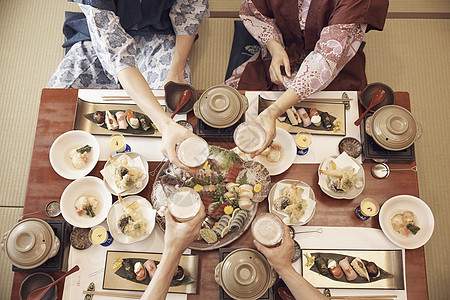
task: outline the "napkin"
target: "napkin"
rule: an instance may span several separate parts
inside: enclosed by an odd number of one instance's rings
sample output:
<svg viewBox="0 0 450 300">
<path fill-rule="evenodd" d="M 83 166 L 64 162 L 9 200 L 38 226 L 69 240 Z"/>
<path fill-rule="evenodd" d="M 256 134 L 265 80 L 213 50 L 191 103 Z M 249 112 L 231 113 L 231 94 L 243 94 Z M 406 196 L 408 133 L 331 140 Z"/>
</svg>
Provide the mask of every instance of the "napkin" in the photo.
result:
<svg viewBox="0 0 450 300">
<path fill-rule="evenodd" d="M 100 171 L 100 172 L 108 184 L 113 190 L 117 195 L 127 190 L 119 188 L 116 184 L 115 174 L 115 170 L 114 165 L 110 164 Z M 115 159 L 118 160 L 124 156 L 128 163 L 128 166 L 136 168 L 140 170 L 144 175 L 136 182 L 135 187 L 139 188 L 144 184 L 145 174 L 145 169 L 142 161 L 139 156 L 138 156 L 133 159 L 131 159 L 127 154 L 123 154 Z"/>
</svg>

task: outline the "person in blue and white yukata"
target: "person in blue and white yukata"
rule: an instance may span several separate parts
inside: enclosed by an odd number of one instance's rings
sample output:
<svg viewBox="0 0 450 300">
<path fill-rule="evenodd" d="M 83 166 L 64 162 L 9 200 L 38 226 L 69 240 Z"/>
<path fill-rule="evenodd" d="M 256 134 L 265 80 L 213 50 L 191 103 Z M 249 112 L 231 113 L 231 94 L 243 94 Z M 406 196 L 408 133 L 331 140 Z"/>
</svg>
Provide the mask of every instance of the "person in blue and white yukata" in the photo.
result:
<svg viewBox="0 0 450 300">
<path fill-rule="evenodd" d="M 73 13 L 66 20 L 63 31 L 67 39 L 63 46 L 69 50 L 48 83 L 48 88 L 95 88 L 118 89 L 123 88 L 134 101 L 152 120 L 162 134 L 163 147 L 161 151 L 173 164 L 186 168 L 176 157 L 175 147 L 176 143 L 195 135 L 176 123 L 164 112 L 151 89 L 161 89 L 165 82 L 191 83 L 191 73 L 188 61 L 188 57 L 197 34 L 202 19 L 209 16 L 209 7 L 208 0 L 68 0 L 79 3 L 82 13 Z"/>
</svg>

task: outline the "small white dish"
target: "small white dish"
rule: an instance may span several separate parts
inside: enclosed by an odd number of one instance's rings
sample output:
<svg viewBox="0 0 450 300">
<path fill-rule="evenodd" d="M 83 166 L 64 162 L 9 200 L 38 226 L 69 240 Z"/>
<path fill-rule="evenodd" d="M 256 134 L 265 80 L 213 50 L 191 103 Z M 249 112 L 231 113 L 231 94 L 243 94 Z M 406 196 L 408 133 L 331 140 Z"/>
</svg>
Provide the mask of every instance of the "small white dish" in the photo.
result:
<svg viewBox="0 0 450 300">
<path fill-rule="evenodd" d="M 311 220 L 315 213 L 315 205 L 316 207 L 315 195 L 312 189 L 309 185 L 302 181 L 290 179 L 285 179 L 276 183 L 271 189 L 268 196 L 269 206 L 269 212 L 270 212 L 280 217 L 286 225 L 305 225 Z M 308 204 L 308 206 L 305 211 L 305 213 L 298 222 L 291 222 L 289 219 L 289 214 L 282 211 L 276 210 L 273 203 L 281 194 L 283 189 L 290 186 L 295 183 L 299 183 L 297 185 L 305 190 L 302 194 L 302 198 L 306 200 Z"/>
<path fill-rule="evenodd" d="M 134 195 L 139 193 L 147 186 L 149 179 L 149 174 L 148 163 L 144 156 L 138 153 L 134 152 L 128 152 L 124 153 L 120 153 L 113 156 L 113 159 L 117 159 L 123 155 L 127 155 L 132 162 L 134 167 L 139 168 L 143 172 L 142 185 L 126 190 L 122 190 L 116 185 L 112 168 L 110 159 L 106 162 L 104 167 L 101 171 L 105 185 L 110 192 L 114 195 L 118 196 L 120 194 L 121 196 Z"/>
<path fill-rule="evenodd" d="M 360 163 L 355 159 L 349 156 L 344 152 L 340 156 L 336 157 L 327 157 L 319 166 L 318 171 L 319 181 L 318 183 L 322 191 L 329 196 L 335 199 L 353 199 L 360 195 L 364 189 L 365 185 L 365 174 L 364 169 Z M 357 168 L 358 170 L 356 178 L 355 183 L 358 187 L 354 186 L 346 192 L 337 192 L 330 189 L 328 185 L 330 180 L 328 176 L 324 174 L 320 173 L 320 170 L 326 170 L 329 165 L 333 160 L 346 161 L 348 160 L 347 168 L 344 168 L 345 171 L 351 167 L 355 167 L 355 171 Z M 340 159 L 344 157 L 345 155 L 344 159 Z"/>
<path fill-rule="evenodd" d="M 415 249 L 424 245 L 430 238 L 434 230 L 434 219 L 432 211 L 424 201 L 416 197 L 409 195 L 398 195 L 387 200 L 381 207 L 379 218 L 380 225 L 382 230 L 389 240 L 400 247 L 407 249 Z M 401 212 L 408 210 L 413 212 L 416 218 L 416 224 L 420 229 L 415 236 L 411 234 L 407 237 L 404 236 L 394 231 L 391 225 L 391 220 L 394 215 Z"/>
<path fill-rule="evenodd" d="M 116 201 L 112 206 L 109 211 L 107 221 L 110 232 L 114 239 L 119 242 L 125 244 L 129 244 L 141 241 L 147 238 L 152 232 L 155 226 L 155 222 L 156 210 L 153 209 L 149 201 L 143 197 L 134 195 L 135 196 L 129 196 L 123 199 L 127 204 L 131 204 L 136 201 L 139 203 L 139 207 L 134 211 L 139 214 L 147 221 L 146 228 L 146 233 L 137 238 L 126 235 L 122 232 L 118 226 L 118 222 L 121 216 L 125 213 L 120 201 Z"/>
<path fill-rule="evenodd" d="M 281 128 L 277 127 L 276 130 L 276 136 L 273 141 L 276 142 L 282 146 L 281 153 L 281 159 L 277 162 L 271 162 L 265 157 L 261 155 L 255 157 L 255 160 L 263 164 L 269 171 L 269 175 L 273 176 L 278 175 L 286 171 L 292 165 L 295 160 L 296 156 L 296 147 L 294 139 L 289 132 Z"/>
<path fill-rule="evenodd" d="M 71 225 L 82 228 L 89 228 L 98 225 L 105 220 L 112 204 L 112 195 L 105 186 L 102 180 L 96 177 L 88 176 L 76 180 L 70 183 L 63 192 L 60 201 L 60 205 L 62 216 Z M 88 196 L 91 195 L 98 199 L 98 206 L 94 212 L 95 214 L 94 218 L 87 216 L 84 212 L 81 216 L 79 216 L 75 207 L 75 201 L 82 196 Z"/>
<path fill-rule="evenodd" d="M 57 174 L 64 178 L 72 180 L 84 177 L 85 176 L 90 173 L 97 163 L 99 159 L 100 151 L 100 147 L 96 138 L 90 133 L 80 130 L 76 130 L 72 131 L 69 131 L 59 136 L 53 143 L 50 149 L 49 155 L 50 163 Z M 73 166 L 72 161 L 69 154 L 73 149 L 82 147 L 86 145 L 92 146 L 92 148 L 88 155 L 89 160 L 83 168 L 78 169 Z"/>
</svg>

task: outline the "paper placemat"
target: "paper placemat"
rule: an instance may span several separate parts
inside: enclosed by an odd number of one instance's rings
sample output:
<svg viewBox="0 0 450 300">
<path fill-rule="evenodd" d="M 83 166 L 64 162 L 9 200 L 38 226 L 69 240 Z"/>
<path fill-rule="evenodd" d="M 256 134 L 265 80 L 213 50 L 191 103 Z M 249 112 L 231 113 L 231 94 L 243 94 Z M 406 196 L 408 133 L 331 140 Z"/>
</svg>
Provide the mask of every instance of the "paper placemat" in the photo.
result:
<svg viewBox="0 0 450 300">
<path fill-rule="evenodd" d="M 294 163 L 321 163 L 326 157 L 339 155 L 338 144 L 344 136 L 318 135 L 312 135 L 312 143 L 307 154 L 303 156 L 297 155 Z M 354 121 L 359 117 L 357 91 L 345 91 L 350 99 L 350 110 L 345 110 L 346 114 L 346 137 L 354 137 L 361 142 L 359 127 L 354 125 Z M 258 91 L 249 91 L 244 94 L 248 99 L 249 103 L 249 107 L 246 113 L 246 120 L 252 120 L 256 118 L 258 110 L 258 95 L 266 99 L 276 99 L 281 96 L 284 92 L 278 92 L 266 91 L 262 92 Z M 311 95 L 310 98 L 342 98 L 343 91 L 322 91 Z M 356 159 L 361 163 L 361 156 Z M 296 136 L 291 134 L 294 138 Z"/>
<path fill-rule="evenodd" d="M 155 226 L 154 230 L 148 238 L 139 242 L 131 244 L 124 244 L 114 241 L 110 246 L 106 247 L 99 245 L 91 245 L 87 250 L 77 250 L 71 246 L 70 249 L 68 263 L 69 269 L 76 265 L 80 266 L 80 270 L 66 278 L 64 287 L 63 300 L 84 299 L 83 290 L 87 290 L 89 283 L 94 282 L 96 291 L 102 291 L 115 292 L 110 290 L 103 290 L 102 287 L 106 254 L 106 250 L 113 250 L 137 252 L 142 252 L 163 253 L 164 235 L 159 226 Z M 187 294 L 177 294 L 169 293 L 166 299 L 175 300 L 180 300 L 187 299 Z M 95 295 L 93 299 L 100 300 L 105 300 L 122 299 L 124 298 Z M 142 295 L 142 293 L 129 291 L 130 294 Z M 190 249 L 187 249 L 183 254 L 190 254 Z M 106 221 L 101 224 L 108 228 Z"/>
<path fill-rule="evenodd" d="M 371 228 L 343 227 L 327 227 L 305 226 L 294 226 L 296 232 L 305 232 L 303 233 L 296 233 L 295 239 L 303 249 L 322 249 L 345 250 L 401 250 L 403 259 L 403 269 L 405 290 L 384 290 L 364 289 L 364 291 L 356 289 L 331 289 L 332 296 L 352 296 L 363 295 L 367 296 L 374 295 L 396 295 L 398 300 L 407 299 L 406 284 L 405 259 L 405 250 L 392 243 L 384 234 L 380 229 Z M 301 261 L 294 263 L 294 267 L 300 274 Z M 317 231 L 320 227 L 323 233 L 312 232 L 308 231 Z"/>
<path fill-rule="evenodd" d="M 160 150 L 162 146 L 162 142 L 160 137 L 145 137 L 125 136 L 126 143 L 130 146 L 132 151 L 142 155 L 149 161 L 162 161 L 164 157 Z M 86 89 L 80 89 L 78 92 L 78 97 L 85 101 L 94 103 L 127 104 L 135 104 L 135 102 L 131 100 L 114 100 L 103 100 L 101 96 L 117 96 L 124 97 L 128 96 L 125 90 Z M 96 138 L 100 146 L 100 153 L 99 160 L 105 161 L 109 159 L 109 155 L 114 153 L 109 146 L 110 136 L 94 135 Z M 164 90 L 152 90 L 153 94 L 157 97 L 160 104 L 165 105 L 166 103 L 164 98 L 165 92 Z M 173 119 L 176 121 L 181 120 L 187 120 L 187 114 L 177 114 Z M 166 112 L 170 116 L 172 112 Z M 116 132 L 113 130 L 110 135 Z"/>
</svg>

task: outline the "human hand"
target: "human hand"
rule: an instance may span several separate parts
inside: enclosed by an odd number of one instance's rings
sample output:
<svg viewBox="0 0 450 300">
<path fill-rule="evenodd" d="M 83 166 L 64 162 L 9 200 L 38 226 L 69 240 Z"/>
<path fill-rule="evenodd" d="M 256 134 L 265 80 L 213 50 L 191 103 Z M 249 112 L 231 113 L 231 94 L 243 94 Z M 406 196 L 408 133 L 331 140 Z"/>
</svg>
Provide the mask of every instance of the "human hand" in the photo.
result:
<svg viewBox="0 0 450 300">
<path fill-rule="evenodd" d="M 170 120 L 170 123 L 161 130 L 162 138 L 162 146 L 161 151 L 165 157 L 169 159 L 173 164 L 191 173 L 195 173 L 197 170 L 193 168 L 190 168 L 185 165 L 178 159 L 176 151 L 176 147 L 177 143 L 181 142 L 186 139 L 192 137 L 199 137 L 184 127 L 178 124 L 172 120 Z"/>
<path fill-rule="evenodd" d="M 280 245 L 274 248 L 269 248 L 264 246 L 255 240 L 253 241 L 258 250 L 266 257 L 270 265 L 279 273 L 279 270 L 286 270 L 292 267 L 292 263 L 291 262 L 293 254 L 294 248 L 294 242 L 290 234 L 289 228 L 284 224 L 284 235 Z"/>
<path fill-rule="evenodd" d="M 166 210 L 165 217 L 166 224 L 166 228 L 164 242 L 164 251 L 172 252 L 177 255 L 181 255 L 184 251 L 199 235 L 201 227 L 206 215 L 205 207 L 202 202 L 199 213 L 192 219 L 181 223 L 176 221 L 173 217 L 168 210 Z"/>
<path fill-rule="evenodd" d="M 290 77 L 291 75 L 289 58 L 287 53 L 281 44 L 277 40 L 272 39 L 267 43 L 267 47 L 272 57 L 271 63 L 269 69 L 269 74 L 272 82 L 279 85 L 283 85 L 283 76 L 281 71 L 281 67 L 284 67 L 287 76 Z"/>
</svg>

